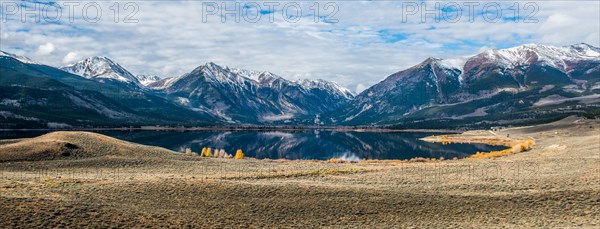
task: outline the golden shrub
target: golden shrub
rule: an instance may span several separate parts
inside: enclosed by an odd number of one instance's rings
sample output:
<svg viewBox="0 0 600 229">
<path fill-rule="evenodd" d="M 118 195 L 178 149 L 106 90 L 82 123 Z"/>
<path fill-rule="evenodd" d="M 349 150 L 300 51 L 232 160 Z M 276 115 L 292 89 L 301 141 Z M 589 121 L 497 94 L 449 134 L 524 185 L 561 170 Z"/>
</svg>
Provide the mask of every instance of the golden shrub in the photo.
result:
<svg viewBox="0 0 600 229">
<path fill-rule="evenodd" d="M 234 155 L 234 159 L 243 159 L 245 156 L 242 150 L 240 149 L 239 148 L 236 152 L 235 157 Z"/>
<path fill-rule="evenodd" d="M 527 141 L 522 141 L 515 144 L 511 147 L 511 148 L 499 151 L 483 152 L 478 152 L 470 157 L 470 158 L 474 158 L 485 159 L 499 157 L 506 156 L 511 154 L 515 154 L 531 150 L 535 143 L 533 140 L 525 140 Z"/>
</svg>

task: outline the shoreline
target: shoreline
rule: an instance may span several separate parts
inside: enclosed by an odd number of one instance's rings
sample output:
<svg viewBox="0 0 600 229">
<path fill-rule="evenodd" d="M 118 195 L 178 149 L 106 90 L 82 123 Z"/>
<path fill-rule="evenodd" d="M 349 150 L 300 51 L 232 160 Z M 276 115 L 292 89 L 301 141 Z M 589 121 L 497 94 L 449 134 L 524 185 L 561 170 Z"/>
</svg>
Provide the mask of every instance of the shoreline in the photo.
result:
<svg viewBox="0 0 600 229">
<path fill-rule="evenodd" d="M 519 143 L 523 141 L 523 139 L 508 138 L 494 137 L 466 136 L 458 134 L 460 135 L 452 135 L 430 136 L 418 139 L 420 140 L 433 143 L 448 143 L 471 144 L 483 144 L 495 146 L 503 146 L 512 147 Z"/>
<path fill-rule="evenodd" d="M 205 128 L 204 127 L 188 128 L 160 127 L 156 127 L 154 128 L 76 128 L 54 129 L 43 128 L 33 129 L 0 129 L 0 132 L 10 132 L 33 131 L 47 131 L 51 132 L 58 131 L 169 131 L 178 132 L 211 131 L 256 131 L 261 132 L 274 131 L 297 132 L 313 130 L 324 131 L 355 132 L 367 132 L 390 133 L 396 132 L 400 133 L 404 132 L 409 133 L 454 133 L 458 134 L 466 131 L 460 130 L 416 129 L 396 129 L 374 128 L 342 128 L 326 127 L 312 128 L 308 127 L 296 128 L 279 128 L 275 127 L 263 128 L 242 128 L 238 127 L 228 128 L 215 127 Z"/>
</svg>

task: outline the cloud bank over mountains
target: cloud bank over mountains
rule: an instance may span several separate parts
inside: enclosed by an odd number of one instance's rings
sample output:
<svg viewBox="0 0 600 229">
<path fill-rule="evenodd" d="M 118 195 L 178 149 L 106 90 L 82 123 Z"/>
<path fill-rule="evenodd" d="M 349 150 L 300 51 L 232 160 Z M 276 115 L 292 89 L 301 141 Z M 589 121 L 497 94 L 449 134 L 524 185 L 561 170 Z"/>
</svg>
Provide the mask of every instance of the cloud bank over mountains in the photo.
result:
<svg viewBox="0 0 600 229">
<path fill-rule="evenodd" d="M 0 49 L 56 66 L 61 66 L 84 57 L 99 55 L 109 56 L 131 71 L 164 77 L 181 75 L 202 63 L 211 62 L 261 71 L 266 70 L 294 79 L 305 78 L 315 79 L 320 78 L 337 82 L 353 90 L 360 91 L 381 81 L 384 76 L 416 64 L 430 56 L 441 58 L 472 55 L 486 49 L 511 47 L 522 43 L 537 43 L 561 46 L 583 42 L 598 46 L 600 42 L 599 25 L 600 3 L 593 1 L 570 1 L 534 2 L 538 8 L 525 7 L 524 2 L 499 2 L 503 14 L 497 21 L 485 20 L 495 16 L 483 9 L 487 1 L 476 7 L 474 20 L 468 20 L 465 9 L 459 21 L 434 20 L 436 13 L 421 16 L 424 11 L 408 14 L 406 2 L 388 1 L 365 1 L 335 2 L 337 10 L 333 16 L 329 16 L 334 8 L 325 8 L 324 2 L 319 2 L 319 22 L 315 23 L 314 2 L 298 2 L 302 12 L 297 22 L 283 16 L 284 2 L 270 10 L 263 6 L 259 10 L 240 2 L 242 9 L 256 10 L 255 15 L 262 15 L 260 20 L 252 22 L 242 19 L 236 22 L 235 15 L 208 14 L 201 1 L 134 1 L 138 11 L 132 16 L 138 23 L 123 23 L 134 8 L 125 8 L 125 2 L 119 2 L 120 13 L 116 18 L 111 8 L 114 2 L 98 2 L 103 16 L 96 22 L 85 21 L 80 11 L 87 2 L 81 2 L 76 11 L 72 24 L 66 14 L 61 20 L 36 22 L 27 14 L 29 20 L 23 23 L 21 13 L 3 15 L 0 38 Z M 418 1 L 419 10 L 436 10 L 436 3 L 440 3 L 438 16 L 453 12 L 452 8 L 443 8 L 446 1 Z M 65 13 L 64 2 L 44 3 L 22 2 L 23 8 L 42 10 L 43 5 L 61 6 Z M 519 4 L 519 14 L 514 16 L 515 3 Z M 537 21 L 524 22 L 529 16 Z M 228 9 L 236 8 L 231 2 Z M 288 12 L 294 12 L 294 8 L 288 8 Z"/>
</svg>

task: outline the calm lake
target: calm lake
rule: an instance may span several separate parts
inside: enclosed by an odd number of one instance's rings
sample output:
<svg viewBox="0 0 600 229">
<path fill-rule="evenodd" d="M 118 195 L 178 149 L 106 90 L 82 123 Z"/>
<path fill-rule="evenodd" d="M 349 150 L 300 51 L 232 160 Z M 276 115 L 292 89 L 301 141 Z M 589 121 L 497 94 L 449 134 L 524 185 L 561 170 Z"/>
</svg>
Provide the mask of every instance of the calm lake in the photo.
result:
<svg viewBox="0 0 600 229">
<path fill-rule="evenodd" d="M 434 133 L 402 133 L 344 132 L 325 130 L 306 130 L 304 131 L 188 131 L 184 132 L 166 131 L 94 131 L 123 140 L 148 145 L 158 146 L 177 151 L 190 147 L 194 152 L 200 152 L 203 147 L 219 148 L 233 154 L 238 149 L 242 149 L 247 156 L 261 159 L 265 158 L 276 159 L 282 158 L 289 159 L 311 159 L 326 160 L 331 158 L 344 157 L 356 159 L 407 159 L 419 157 L 430 158 L 463 158 L 480 151 L 500 150 L 506 148 L 501 146 L 492 146 L 481 144 L 452 144 L 428 143 L 418 139 Z M 0 139 L 35 137 L 48 132 L 46 131 L 17 131 L 13 132 L 0 132 Z"/>
</svg>

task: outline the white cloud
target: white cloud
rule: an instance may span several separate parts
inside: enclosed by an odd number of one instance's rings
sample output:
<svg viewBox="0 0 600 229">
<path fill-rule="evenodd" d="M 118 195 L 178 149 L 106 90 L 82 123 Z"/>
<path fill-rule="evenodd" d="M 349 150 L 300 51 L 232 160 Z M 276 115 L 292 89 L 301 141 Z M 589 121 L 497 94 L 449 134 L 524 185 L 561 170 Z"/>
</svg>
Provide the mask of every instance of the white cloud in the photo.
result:
<svg viewBox="0 0 600 229">
<path fill-rule="evenodd" d="M 574 17 L 570 16 L 563 13 L 557 13 L 548 17 L 546 21 L 542 24 L 541 29 L 544 30 L 552 30 L 556 31 L 558 29 L 563 29 L 567 27 L 575 25 L 579 21 Z"/>
<path fill-rule="evenodd" d="M 78 53 L 74 52 L 69 52 L 67 55 L 66 54 L 62 60 L 62 63 L 65 64 L 69 64 L 82 58 Z"/>
<path fill-rule="evenodd" d="M 332 80 L 359 91 L 382 80 L 388 75 L 418 63 L 430 56 L 442 58 L 466 56 L 477 53 L 481 47 L 499 48 L 526 43 L 539 43 L 555 45 L 566 45 L 583 42 L 600 45 L 599 27 L 600 3 L 593 1 L 538 1 L 539 11 L 535 16 L 540 23 L 504 22 L 490 23 L 478 18 L 472 23 L 465 20 L 454 23 L 429 21 L 421 24 L 419 14 L 403 24 L 400 1 L 337 2 L 339 9 L 335 17 L 340 21 L 336 24 L 314 23 L 309 8 L 315 2 L 301 2 L 307 15 L 297 23 L 289 23 L 283 20 L 280 12 L 275 12 L 275 23 L 270 23 L 266 14 L 258 23 L 239 22 L 221 23 L 219 16 L 210 16 L 207 24 L 202 22 L 202 3 L 197 1 L 137 1 L 139 12 L 134 16 L 138 23 L 116 23 L 113 17 L 104 15 L 99 23 L 89 23 L 77 16 L 72 25 L 64 14 L 62 23 L 20 23 L 20 15 L 16 15 L 14 20 L 2 24 L 0 49 L 32 57 L 39 62 L 59 66 L 93 55 L 109 56 L 135 74 L 153 74 L 165 77 L 181 75 L 208 61 L 226 65 L 257 70 L 268 70 L 287 78 L 305 77 Z M 378 34 L 385 29 L 391 34 L 402 34 L 406 37 L 394 43 L 388 42 Z M 38 55 L 39 45 L 49 42 L 55 47 L 51 55 Z M 113 2 L 99 2 L 108 13 Z M 515 2 L 507 2 L 508 7 Z M 521 10 L 524 15 L 530 12 Z"/>
<path fill-rule="evenodd" d="M 36 55 L 40 56 L 44 56 L 52 53 L 55 49 L 54 45 L 51 43 L 49 42 L 45 44 L 39 46 L 36 52 Z"/>
</svg>

